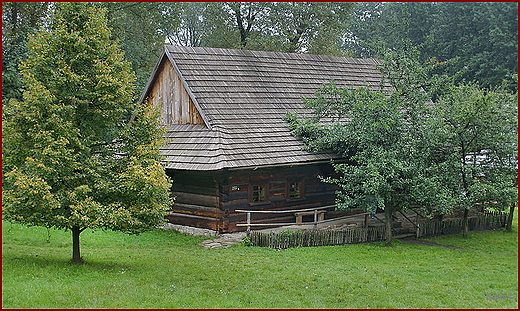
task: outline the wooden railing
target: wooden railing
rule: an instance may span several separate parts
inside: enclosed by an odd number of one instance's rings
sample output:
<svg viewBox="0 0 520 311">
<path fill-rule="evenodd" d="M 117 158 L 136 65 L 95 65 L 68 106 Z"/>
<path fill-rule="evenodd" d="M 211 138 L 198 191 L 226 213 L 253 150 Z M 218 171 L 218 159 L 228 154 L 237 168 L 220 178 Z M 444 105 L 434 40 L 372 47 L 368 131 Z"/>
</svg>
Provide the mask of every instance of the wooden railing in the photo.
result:
<svg viewBox="0 0 520 311">
<path fill-rule="evenodd" d="M 328 205 L 326 206 L 318 207 L 302 209 L 286 210 L 275 211 L 265 210 L 235 210 L 235 212 L 243 213 L 247 213 L 246 223 L 237 223 L 236 226 L 247 227 L 247 234 L 249 235 L 251 231 L 251 227 L 276 226 L 302 225 L 313 224 L 313 229 L 317 231 L 317 225 L 323 223 L 349 218 L 356 217 L 365 214 L 365 225 L 367 224 L 367 220 L 369 213 L 362 213 L 339 217 L 330 219 L 318 220 L 318 211 L 326 209 L 335 208 L 337 205 Z M 251 215 L 255 213 L 262 214 L 288 214 L 292 213 L 296 215 L 298 213 L 310 212 L 312 211 L 315 219 L 311 222 L 301 222 L 279 223 L 252 223 L 251 219 Z"/>
</svg>

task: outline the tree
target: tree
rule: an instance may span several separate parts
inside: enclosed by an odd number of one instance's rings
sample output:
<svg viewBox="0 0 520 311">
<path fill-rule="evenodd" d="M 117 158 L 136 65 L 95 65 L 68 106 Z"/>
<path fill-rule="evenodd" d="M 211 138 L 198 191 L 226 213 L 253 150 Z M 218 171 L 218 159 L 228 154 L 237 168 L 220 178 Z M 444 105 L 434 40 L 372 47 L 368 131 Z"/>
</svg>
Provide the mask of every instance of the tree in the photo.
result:
<svg viewBox="0 0 520 311">
<path fill-rule="evenodd" d="M 205 18 L 206 14 L 206 10 L 208 10 L 208 4 L 199 2 L 185 2 L 180 4 L 180 15 L 182 18 L 178 26 L 167 33 L 166 38 L 171 45 L 188 46 L 194 46 L 196 47 L 201 46 L 203 38 L 206 36 L 207 30 L 210 26 Z"/>
<path fill-rule="evenodd" d="M 266 29 L 273 29 L 273 33 L 267 34 L 272 37 L 277 38 L 280 42 L 281 51 L 294 53 L 301 52 L 309 52 L 315 54 L 332 54 L 337 55 L 341 54 L 340 45 L 343 32 L 346 27 L 346 21 L 354 6 L 352 3 L 330 2 L 278 2 L 273 4 L 273 8 L 269 16 L 269 23 L 272 26 Z"/>
<path fill-rule="evenodd" d="M 110 42 L 110 33 L 104 11 L 85 3 L 57 3 L 48 30 L 43 29 L 29 40 L 30 55 L 22 67 L 23 100 L 11 102 L 3 120 L 4 131 L 3 146 L 5 181 L 3 185 L 2 219 L 22 223 L 71 230 L 73 241 L 73 262 L 81 261 L 79 242 L 80 233 L 88 228 L 110 229 L 130 233 L 139 233 L 161 222 L 168 207 L 170 182 L 159 162 L 160 131 L 157 116 L 150 107 L 139 107 L 136 120 L 130 122 L 125 118 L 133 108 L 133 85 L 135 78 L 119 47 Z"/>
<path fill-rule="evenodd" d="M 313 3 L 309 2 L 291 3 L 274 2 L 272 3 L 227 2 L 223 3 L 187 3 L 182 5 L 183 11 L 181 24 L 175 33 L 168 35 L 170 42 L 177 44 L 186 44 L 192 46 L 202 46 L 228 48 L 242 48 L 254 50 L 262 50 L 288 52 L 308 52 L 324 54 L 340 54 L 341 34 L 345 27 L 345 20 L 353 5 L 349 3 Z"/>
<path fill-rule="evenodd" d="M 463 209 L 464 213 L 463 222 L 464 226 L 463 234 L 467 236 L 468 228 L 468 213 L 470 209 L 478 205 L 493 203 L 491 208 L 497 208 L 501 210 L 511 209 L 511 215 L 514 210 L 514 206 L 517 201 L 517 161 L 518 147 L 517 142 L 518 136 L 517 132 L 518 124 L 517 117 L 518 95 L 502 88 L 498 88 L 494 90 L 486 90 L 473 83 L 467 83 L 459 85 L 453 85 L 439 99 L 432 107 L 432 117 L 436 120 L 432 124 L 437 135 L 430 143 L 438 145 L 437 149 L 442 149 L 445 168 L 442 173 L 445 177 L 447 183 L 452 190 L 456 205 Z"/>
<path fill-rule="evenodd" d="M 180 13 L 179 4 L 175 3 L 151 2 L 104 2 L 96 4 L 107 9 L 108 25 L 112 28 L 111 39 L 120 42 L 121 46 L 125 53 L 125 58 L 131 63 L 133 71 L 136 73 L 136 93 L 139 94 L 144 90 L 150 74 L 153 69 L 156 62 L 163 50 L 166 36 L 174 30 L 180 22 Z"/>
<path fill-rule="evenodd" d="M 489 88 L 500 86 L 505 78 L 511 83 L 510 89 L 514 90 L 513 75 L 518 73 L 518 3 L 478 3 L 444 2 L 425 3 L 401 2 L 399 3 L 359 3 L 351 19 L 344 47 L 347 52 L 357 57 L 381 57 L 379 48 L 402 50 L 407 48 L 401 43 L 409 41 L 421 50 L 421 62 L 432 60 L 441 64 L 450 62 L 450 66 L 437 66 L 436 74 L 445 73 L 452 76 L 460 72 L 457 82 L 468 81 L 478 81 L 481 86 Z"/>
<path fill-rule="evenodd" d="M 6 2 L 2 4 L 2 104 L 7 104 L 10 98 L 21 99 L 21 85 L 18 65 L 20 61 L 25 59 L 28 52 L 26 44 L 28 36 L 44 24 L 49 10 L 49 3 L 45 2 L 39 3 L 13 2 Z"/>
<path fill-rule="evenodd" d="M 417 64 L 417 57 L 413 58 L 398 57 L 389 55 L 382 70 L 385 78 L 392 87 L 388 88 L 370 89 L 366 87 L 339 89 L 332 83 L 316 92 L 316 99 L 305 99 L 305 107 L 311 109 L 313 118 L 300 118 L 296 115 L 290 113 L 287 118 L 294 135 L 302 137 L 310 151 L 329 150 L 338 153 L 346 161 L 334 164 L 337 177 L 326 177 L 323 181 L 338 185 L 336 202 L 339 208 L 359 208 L 373 212 L 375 207 L 385 210 L 386 236 L 386 244 L 390 246 L 392 237 L 392 213 L 418 204 L 429 214 L 434 212 L 449 213 L 450 207 L 447 189 L 441 184 L 426 157 L 417 153 L 428 134 L 421 122 L 424 118 L 429 98 L 423 89 L 425 73 Z"/>
</svg>

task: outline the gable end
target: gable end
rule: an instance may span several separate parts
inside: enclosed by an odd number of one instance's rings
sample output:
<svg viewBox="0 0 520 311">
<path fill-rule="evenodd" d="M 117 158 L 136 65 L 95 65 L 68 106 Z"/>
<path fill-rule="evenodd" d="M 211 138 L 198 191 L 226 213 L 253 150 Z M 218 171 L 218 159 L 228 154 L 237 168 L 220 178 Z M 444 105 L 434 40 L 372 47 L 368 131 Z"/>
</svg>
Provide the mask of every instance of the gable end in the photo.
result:
<svg viewBox="0 0 520 311">
<path fill-rule="evenodd" d="M 162 57 L 158 63 L 141 99 L 141 103 L 146 102 L 151 105 L 160 107 L 161 116 L 160 124 L 166 126 L 180 124 L 196 124 L 205 125 L 210 128 L 209 124 L 201 112 L 201 109 L 195 101 L 193 96 L 188 90 L 179 72 L 172 62 L 171 57 Z M 167 55 L 167 52 L 162 55 Z"/>
</svg>

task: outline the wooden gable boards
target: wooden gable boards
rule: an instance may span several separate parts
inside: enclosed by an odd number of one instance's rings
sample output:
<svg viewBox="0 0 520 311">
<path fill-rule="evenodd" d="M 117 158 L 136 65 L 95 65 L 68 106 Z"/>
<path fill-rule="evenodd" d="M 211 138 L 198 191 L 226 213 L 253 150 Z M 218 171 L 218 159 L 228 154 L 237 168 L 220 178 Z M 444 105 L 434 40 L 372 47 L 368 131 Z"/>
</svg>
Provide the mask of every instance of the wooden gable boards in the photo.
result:
<svg viewBox="0 0 520 311">
<path fill-rule="evenodd" d="M 161 125 L 167 126 L 174 125 L 206 125 L 206 127 L 211 128 L 204 116 L 193 95 L 189 89 L 181 74 L 176 67 L 174 61 L 169 55 L 166 49 L 156 66 L 150 79 L 140 100 L 141 103 L 146 101 L 150 104 L 160 107 L 161 115 Z"/>
</svg>

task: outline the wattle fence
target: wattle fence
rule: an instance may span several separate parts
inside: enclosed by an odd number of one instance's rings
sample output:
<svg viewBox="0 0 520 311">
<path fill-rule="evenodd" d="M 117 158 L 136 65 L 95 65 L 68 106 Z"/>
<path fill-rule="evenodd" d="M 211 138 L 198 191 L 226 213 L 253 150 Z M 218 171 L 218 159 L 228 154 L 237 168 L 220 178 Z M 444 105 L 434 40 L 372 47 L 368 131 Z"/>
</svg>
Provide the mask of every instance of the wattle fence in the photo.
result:
<svg viewBox="0 0 520 311">
<path fill-rule="evenodd" d="M 276 233 L 271 232 L 251 231 L 248 236 L 251 245 L 256 246 L 284 249 L 294 247 L 325 246 L 384 241 L 385 237 L 385 226 L 377 226 L 379 227 L 358 228 L 354 228 L 338 230 L 333 229 L 323 230 L 298 230 L 294 231 L 288 230 Z M 463 228 L 463 219 L 458 219 L 436 220 L 430 220 L 419 225 L 419 237 L 425 237 L 438 235 L 460 233 Z M 468 223 L 469 230 L 490 230 L 504 227 L 507 219 L 507 213 L 489 213 L 469 218 Z"/>
<path fill-rule="evenodd" d="M 307 230 L 285 231 L 276 233 L 270 232 L 250 231 L 249 238 L 253 246 L 258 246 L 282 249 L 293 247 L 302 247 L 317 246 L 336 245 L 360 243 L 381 241 L 384 240 L 385 230 L 385 226 L 360 228 L 337 230 Z"/>
<path fill-rule="evenodd" d="M 439 220 L 431 220 L 419 225 L 419 237 L 424 237 L 448 234 L 453 234 L 462 232 L 463 228 L 463 218 L 457 218 L 455 219 L 450 219 L 441 221 Z M 483 230 L 491 230 L 505 226 L 508 213 L 487 213 L 485 214 L 468 218 L 468 228 L 470 231 Z"/>
</svg>

